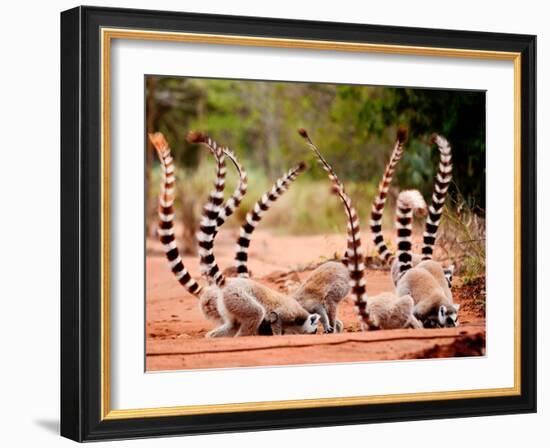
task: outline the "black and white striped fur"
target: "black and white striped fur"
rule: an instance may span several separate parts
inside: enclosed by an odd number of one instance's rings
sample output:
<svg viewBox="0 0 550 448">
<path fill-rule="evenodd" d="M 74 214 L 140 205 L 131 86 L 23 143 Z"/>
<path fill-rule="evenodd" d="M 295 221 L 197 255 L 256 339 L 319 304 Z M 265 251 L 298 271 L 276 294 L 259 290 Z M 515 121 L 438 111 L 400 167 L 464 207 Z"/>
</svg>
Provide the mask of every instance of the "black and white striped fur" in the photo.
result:
<svg viewBox="0 0 550 448">
<path fill-rule="evenodd" d="M 396 209 L 397 250 L 396 257 L 399 268 L 399 278 L 408 270 L 412 268 L 412 242 L 413 214 L 416 213 L 422 215 L 426 213 L 426 204 L 423 197 L 418 190 L 405 190 L 400 192 L 397 200 Z"/>
<path fill-rule="evenodd" d="M 202 294 L 203 288 L 190 275 L 183 263 L 175 241 L 174 220 L 174 202 L 175 178 L 174 165 L 169 146 L 161 133 L 148 134 L 151 141 L 156 150 L 161 163 L 163 177 L 160 191 L 158 215 L 159 219 L 157 232 L 161 243 L 162 243 L 165 254 L 171 269 L 176 278 L 189 292 L 198 297 Z"/>
<path fill-rule="evenodd" d="M 224 154 L 231 160 L 239 175 L 239 181 L 232 195 L 223 205 L 217 218 L 217 228 L 221 227 L 224 223 L 234 212 L 240 205 L 241 202 L 247 191 L 248 183 L 247 174 L 243 166 L 239 162 L 234 153 L 228 149 L 224 147 Z"/>
<path fill-rule="evenodd" d="M 435 180 L 431 204 L 428 210 L 423 238 L 422 256 L 422 260 L 427 260 L 432 258 L 433 254 L 433 248 L 435 243 L 437 231 L 440 223 L 447 192 L 451 182 L 452 178 L 451 147 L 445 138 L 434 133 L 430 138 L 430 142 L 437 145 L 440 155 L 438 170 Z M 452 272 L 450 275 L 452 280 Z"/>
<path fill-rule="evenodd" d="M 392 292 L 385 292 L 369 298 L 367 310 L 369 318 L 369 329 L 422 328 L 422 324 L 414 315 L 415 304 L 412 296 L 408 293 L 396 294 Z M 400 193 L 397 200 L 396 213 L 397 243 L 397 256 L 395 262 L 399 268 L 399 278 L 411 269 L 411 256 L 412 236 L 413 216 L 414 212 L 425 213 L 426 205 L 422 195 L 416 190 L 407 190 Z"/>
<path fill-rule="evenodd" d="M 252 234 L 261 220 L 264 213 L 269 210 L 270 206 L 288 189 L 291 184 L 306 168 L 306 164 L 302 162 L 296 166 L 289 170 L 285 175 L 278 179 L 269 192 L 266 193 L 257 201 L 252 210 L 247 213 L 245 220 L 240 229 L 239 236 L 236 248 L 235 260 L 237 272 L 239 277 L 249 278 L 249 274 L 247 265 L 248 259 L 248 249 L 250 245 Z"/>
<path fill-rule="evenodd" d="M 364 277 L 365 265 L 361 242 L 359 220 L 355 209 L 352 204 L 351 199 L 345 191 L 344 186 L 332 168 L 309 137 L 305 129 L 299 129 L 299 133 L 307 143 L 310 148 L 315 154 L 320 164 L 327 174 L 332 183 L 334 191 L 342 201 L 347 219 L 347 240 L 346 263 L 349 273 L 351 291 L 354 297 L 355 309 L 364 327 L 368 328 L 369 318 L 367 308 L 367 300 L 366 287 Z"/>
<path fill-rule="evenodd" d="M 459 305 L 453 303 L 452 294 L 445 278 L 445 274 L 441 264 L 432 260 L 423 260 L 413 267 L 411 251 L 412 247 L 412 222 L 414 212 L 422 213 L 426 211 L 426 204 L 421 194 L 416 190 L 407 190 L 400 193 L 397 201 L 396 222 L 398 247 L 397 252 L 398 274 L 396 285 L 396 297 L 411 297 L 414 304 L 413 312 L 415 317 L 421 322 L 423 327 L 429 328 L 434 327 L 453 327 L 458 325 L 458 315 Z"/>
<path fill-rule="evenodd" d="M 203 208 L 199 230 L 197 233 L 197 237 L 199 248 L 200 264 L 201 274 L 205 277 L 209 284 L 215 284 L 221 286 L 225 283 L 225 278 L 219 268 L 215 259 L 213 247 L 214 245 L 214 236 L 217 231 L 218 219 L 222 210 L 222 206 L 224 199 L 223 195 L 225 186 L 226 167 L 225 162 L 225 155 L 229 150 L 216 142 L 208 136 L 197 132 L 188 132 L 187 139 L 190 143 L 200 143 L 206 146 L 212 153 L 216 160 L 216 179 L 213 190 L 210 193 L 207 201 Z"/>
<path fill-rule="evenodd" d="M 432 204 L 428 211 L 423 238 L 422 255 L 411 254 L 411 262 L 413 267 L 426 258 L 431 260 L 437 232 L 440 222 L 447 191 L 452 178 L 451 149 L 446 139 L 434 133 L 430 140 L 438 146 L 440 153 L 440 159 L 432 196 Z M 399 129 L 394 147 L 389 161 L 385 168 L 384 174 L 378 188 L 378 193 L 374 200 L 371 211 L 370 227 L 374 244 L 377 249 L 380 258 L 387 264 L 391 266 L 391 274 L 394 285 L 400 274 L 398 261 L 389 249 L 387 244 L 384 240 L 382 232 L 382 218 L 385 204 L 396 166 L 403 155 L 403 145 L 407 137 L 407 130 Z M 450 287 L 455 266 L 449 266 L 445 271 L 445 276 Z"/>
<path fill-rule="evenodd" d="M 390 251 L 383 237 L 382 228 L 382 220 L 383 212 L 387 196 L 393 177 L 395 169 L 403 153 L 403 146 L 407 136 L 407 129 L 398 129 L 397 136 L 391 156 L 378 187 L 378 193 L 374 200 L 371 211 L 370 227 L 374 244 L 380 257 L 386 264 L 391 265 L 394 259 L 393 255 Z"/>
</svg>

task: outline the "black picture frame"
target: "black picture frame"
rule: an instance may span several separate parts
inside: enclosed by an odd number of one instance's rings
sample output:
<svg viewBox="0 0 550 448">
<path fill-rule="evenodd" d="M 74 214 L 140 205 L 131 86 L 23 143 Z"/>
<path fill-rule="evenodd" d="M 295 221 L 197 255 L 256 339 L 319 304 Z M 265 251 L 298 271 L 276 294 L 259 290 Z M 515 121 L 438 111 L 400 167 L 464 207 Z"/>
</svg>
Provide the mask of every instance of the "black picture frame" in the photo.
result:
<svg viewBox="0 0 550 448">
<path fill-rule="evenodd" d="M 321 22 L 92 7 L 78 7 L 61 13 L 61 389 L 61 435 L 80 441 L 304 427 L 535 412 L 536 406 L 536 81 L 536 36 L 525 35 Z M 313 40 L 320 40 L 511 52 L 521 53 L 521 360 L 521 394 L 512 396 L 280 410 L 101 420 L 101 319 L 101 257 L 100 248 L 101 202 L 100 179 L 101 175 L 100 70 L 100 31 L 102 27 Z"/>
</svg>

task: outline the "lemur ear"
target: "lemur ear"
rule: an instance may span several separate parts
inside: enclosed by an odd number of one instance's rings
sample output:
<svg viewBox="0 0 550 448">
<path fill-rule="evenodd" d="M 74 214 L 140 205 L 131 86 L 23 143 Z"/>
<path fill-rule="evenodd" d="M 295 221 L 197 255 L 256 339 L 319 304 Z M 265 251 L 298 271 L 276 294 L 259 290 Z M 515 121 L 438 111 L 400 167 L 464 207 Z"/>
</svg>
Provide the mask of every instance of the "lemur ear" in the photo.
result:
<svg viewBox="0 0 550 448">
<path fill-rule="evenodd" d="M 443 325 L 445 323 L 446 317 L 447 309 L 445 305 L 440 305 L 438 313 L 438 318 L 439 322 Z"/>
<path fill-rule="evenodd" d="M 269 323 L 273 324 L 279 320 L 279 314 L 275 311 L 271 311 L 266 318 L 266 319 Z"/>
<path fill-rule="evenodd" d="M 452 276 L 454 273 L 455 268 L 454 264 L 452 264 L 448 266 L 447 270 Z"/>
<path fill-rule="evenodd" d="M 454 307 L 456 311 L 456 313 L 458 313 L 460 308 L 460 304 L 454 304 Z"/>
</svg>

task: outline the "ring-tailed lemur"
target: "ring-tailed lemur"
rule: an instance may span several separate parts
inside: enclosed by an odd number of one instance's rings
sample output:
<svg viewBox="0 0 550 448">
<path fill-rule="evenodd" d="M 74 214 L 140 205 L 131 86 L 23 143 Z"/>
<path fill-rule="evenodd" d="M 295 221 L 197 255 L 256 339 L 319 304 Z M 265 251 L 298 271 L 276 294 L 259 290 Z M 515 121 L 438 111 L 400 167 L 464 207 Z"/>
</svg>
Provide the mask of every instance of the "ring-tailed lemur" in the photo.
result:
<svg viewBox="0 0 550 448">
<path fill-rule="evenodd" d="M 413 268 L 411 255 L 412 243 L 412 226 L 413 212 L 426 212 L 426 204 L 420 193 L 416 190 L 408 190 L 400 193 L 397 201 L 396 222 L 398 247 L 397 252 L 398 273 L 396 288 L 397 297 L 410 296 L 414 302 L 414 315 L 426 328 L 456 326 L 459 306 L 452 301 L 452 295 L 447 284 L 442 266 L 437 262 L 430 260 L 421 261 Z"/>
<path fill-rule="evenodd" d="M 201 295 L 203 291 L 203 287 L 196 282 L 190 275 L 184 265 L 178 250 L 175 239 L 174 218 L 174 202 L 175 180 L 174 165 L 170 150 L 164 137 L 160 132 L 153 134 L 149 134 L 149 138 L 156 149 L 161 163 L 163 176 L 160 189 L 158 216 L 159 219 L 157 232 L 168 262 L 173 273 L 181 285 L 183 285 L 189 292 L 197 297 Z"/>
<path fill-rule="evenodd" d="M 278 179 L 269 192 L 265 193 L 255 204 L 252 210 L 247 213 L 245 220 L 240 229 L 239 236 L 236 248 L 235 259 L 237 272 L 240 277 L 248 278 L 249 274 L 247 265 L 248 257 L 248 249 L 250 245 L 252 234 L 258 224 L 261 220 L 263 215 L 269 208 L 289 187 L 292 182 L 306 169 L 307 165 L 303 162 L 288 171 L 285 175 Z"/>
<path fill-rule="evenodd" d="M 194 132 L 190 132 L 187 137 L 188 142 L 201 141 L 211 152 L 214 156 L 216 161 L 216 175 L 215 188 L 210 193 L 207 202 L 203 208 L 197 239 L 199 248 L 200 266 L 201 273 L 210 284 L 214 283 L 220 286 L 223 286 L 225 279 L 216 262 L 213 248 L 218 218 L 222 212 L 222 205 L 224 201 L 224 194 L 226 169 L 225 160 L 225 148 L 219 145 L 207 136 Z"/>
<path fill-rule="evenodd" d="M 446 139 L 434 133 L 430 138 L 430 142 L 437 144 L 440 154 L 440 159 L 436 176 L 429 213 L 426 219 L 422 255 L 412 254 L 412 265 L 415 266 L 423 260 L 431 258 L 447 192 L 452 176 L 451 149 Z M 403 145 L 407 136 L 407 131 L 399 128 L 393 151 L 385 170 L 372 206 L 370 226 L 374 243 L 381 259 L 387 264 L 391 266 L 391 276 L 395 286 L 399 272 L 399 268 L 396 258 L 389 250 L 383 238 L 381 224 L 384 207 L 388 191 L 391 184 L 395 169 L 403 153 Z M 454 265 L 445 268 L 445 276 L 450 287 L 452 283 L 452 278 L 454 271 Z"/>
<path fill-rule="evenodd" d="M 371 211 L 370 225 L 373 241 L 381 259 L 386 263 L 391 265 L 394 258 L 392 254 L 385 243 L 382 231 L 382 220 L 383 212 L 387 196 L 393 177 L 395 169 L 403 153 L 403 146 L 407 136 L 407 130 L 400 128 L 397 132 L 397 136 L 391 156 L 378 187 L 378 193 L 374 200 Z"/>
<path fill-rule="evenodd" d="M 387 329 L 414 328 L 422 328 L 422 323 L 414 316 L 414 300 L 409 294 L 397 295 L 394 293 L 387 292 L 369 297 L 367 308 L 369 330 Z M 418 190 L 401 192 L 397 200 L 398 208 L 397 214 L 398 230 L 398 259 L 400 259 L 405 263 L 410 263 L 410 259 L 403 251 L 410 247 L 411 242 L 410 237 L 412 229 L 412 217 L 413 211 L 423 212 L 427 208 L 424 201 Z"/>
<path fill-rule="evenodd" d="M 374 330 L 412 328 L 423 328 L 422 323 L 414 316 L 414 300 L 410 295 L 398 296 L 394 293 L 387 292 L 369 297 L 367 309 L 369 316 L 369 329 Z"/>
<path fill-rule="evenodd" d="M 355 309 L 364 328 L 368 328 L 369 318 L 367 308 L 367 298 L 365 281 L 363 277 L 365 268 L 360 236 L 359 219 L 350 198 L 344 190 L 344 186 L 329 163 L 325 159 L 310 138 L 306 130 L 302 128 L 298 131 L 309 147 L 315 154 L 320 164 L 323 168 L 331 181 L 334 191 L 340 199 L 343 205 L 347 219 L 347 240 L 346 263 L 349 274 L 349 286 L 354 297 Z M 327 316 L 330 326 L 340 332 L 343 326 L 336 316 L 339 303 L 347 294 L 347 289 L 338 287 L 338 293 L 327 296 L 317 295 L 317 297 L 307 294 L 307 290 L 303 289 L 301 295 L 299 290 L 295 297 L 308 309 L 324 309 L 322 316 Z M 336 262 L 326 270 L 342 270 Z M 331 329 L 325 327 L 325 332 Z"/>
<path fill-rule="evenodd" d="M 439 226 L 448 189 L 452 179 L 451 147 L 445 138 L 434 133 L 430 138 L 430 143 L 437 145 L 440 154 L 440 158 L 432 195 L 432 202 L 428 210 L 428 214 L 423 238 L 422 259 L 427 260 L 432 258 L 437 231 Z"/>
<path fill-rule="evenodd" d="M 201 255 L 201 270 L 209 280 L 210 286 L 203 289 L 190 275 L 183 264 L 175 240 L 173 220 L 174 216 L 174 185 L 175 181 L 173 160 L 167 143 L 162 134 L 156 133 L 149 136 L 159 155 L 163 172 L 163 178 L 159 200 L 159 236 L 164 248 L 167 259 L 177 280 L 191 293 L 198 297 L 204 315 L 222 324 L 208 333 L 209 337 L 230 336 L 241 336 L 258 334 L 258 330 L 264 318 L 269 321 L 275 334 L 316 333 L 319 315 L 309 313 L 295 300 L 270 289 L 259 283 L 249 279 L 235 278 L 226 279 L 217 268 L 213 250 L 214 235 L 217 229 L 216 224 L 223 200 L 224 170 L 223 149 L 208 137 L 198 133 L 189 133 L 188 140 L 195 143 L 203 143 L 213 150 L 217 160 L 217 178 L 214 191 L 210 195 L 201 220 L 201 237 L 199 243 L 203 251 Z"/>
<path fill-rule="evenodd" d="M 248 213 L 241 229 L 236 258 L 240 262 L 238 266 L 240 277 L 248 277 L 248 272 L 246 265 L 247 258 L 246 249 L 249 245 L 251 233 L 262 218 L 264 212 L 268 210 L 270 204 L 283 194 L 295 179 L 306 167 L 305 163 L 300 163 L 285 176 L 278 180 L 269 192 L 264 195 L 255 205 L 252 211 Z M 306 280 L 300 289 L 299 293 L 315 295 L 325 298 L 328 302 L 339 301 L 348 294 L 349 290 L 348 274 L 346 268 L 339 263 L 328 262 L 314 270 Z M 294 332 L 290 327 L 285 330 L 281 328 L 281 321 L 276 312 L 271 311 L 263 320 L 260 329 L 267 334 L 276 334 L 282 331 L 288 334 Z M 326 323 L 327 332 L 331 332 L 333 327 Z M 343 325 L 338 321 L 336 325 L 341 332 Z M 327 316 L 322 315 L 324 326 L 327 321 Z M 239 170 L 239 164 L 234 162 Z M 313 314 L 316 310 L 309 310 Z M 334 326 L 333 320 L 329 322 Z"/>
<path fill-rule="evenodd" d="M 329 261 L 316 268 L 291 296 L 299 301 L 308 311 L 319 314 L 325 332 L 330 333 L 334 331 L 340 332 L 344 329 L 342 322 L 335 317 L 338 304 L 349 292 L 349 278 L 347 269 L 342 263 Z M 248 213 L 242 226 L 236 248 L 236 255 L 237 271 L 240 277 L 248 278 L 248 250 L 253 232 L 271 205 L 287 190 L 290 185 L 306 167 L 306 163 L 300 163 L 277 181 L 270 190 L 262 196 Z M 269 329 L 264 324 L 263 329 L 269 333 Z"/>
<path fill-rule="evenodd" d="M 225 149 L 224 154 L 231 160 L 239 175 L 239 181 L 232 195 L 224 204 L 217 219 L 216 226 L 217 228 L 221 227 L 224 223 L 234 212 L 239 206 L 247 191 L 247 174 L 245 170 L 236 158 L 235 154 L 227 149 Z M 214 236 L 216 236 L 217 230 Z"/>
<path fill-rule="evenodd" d="M 327 261 L 314 270 L 291 296 L 307 310 L 318 314 L 325 333 L 342 332 L 344 328 L 343 324 L 337 316 L 338 307 L 341 301 L 349 294 L 350 288 L 350 281 L 347 267 L 343 263 L 336 261 Z"/>
</svg>

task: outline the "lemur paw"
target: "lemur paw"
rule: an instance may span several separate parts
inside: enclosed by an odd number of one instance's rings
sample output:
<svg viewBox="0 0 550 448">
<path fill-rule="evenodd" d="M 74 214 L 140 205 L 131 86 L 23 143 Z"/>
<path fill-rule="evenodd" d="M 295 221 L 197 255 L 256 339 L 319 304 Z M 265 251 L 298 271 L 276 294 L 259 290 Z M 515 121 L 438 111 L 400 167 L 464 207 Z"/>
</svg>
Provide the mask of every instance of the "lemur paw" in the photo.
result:
<svg viewBox="0 0 550 448">
<path fill-rule="evenodd" d="M 330 327 L 325 328 L 324 333 L 327 334 L 334 333 L 334 328 L 329 326 Z"/>
</svg>

